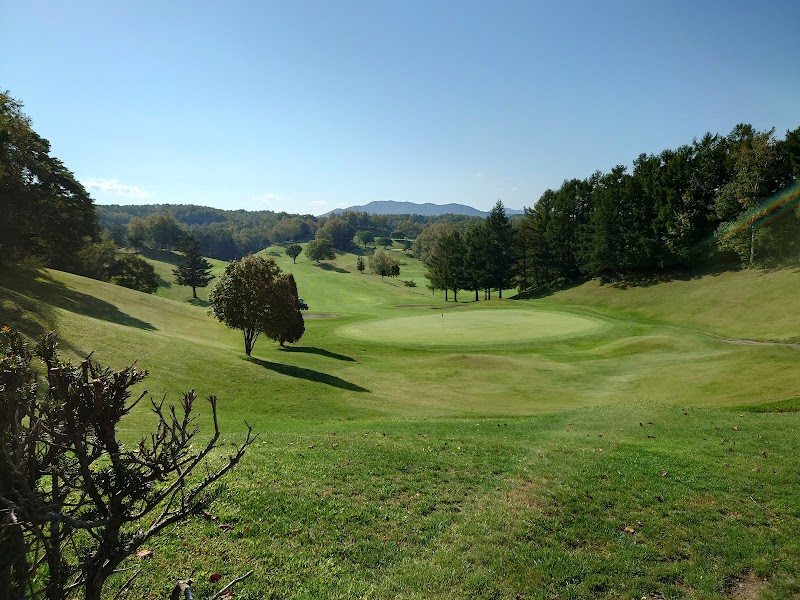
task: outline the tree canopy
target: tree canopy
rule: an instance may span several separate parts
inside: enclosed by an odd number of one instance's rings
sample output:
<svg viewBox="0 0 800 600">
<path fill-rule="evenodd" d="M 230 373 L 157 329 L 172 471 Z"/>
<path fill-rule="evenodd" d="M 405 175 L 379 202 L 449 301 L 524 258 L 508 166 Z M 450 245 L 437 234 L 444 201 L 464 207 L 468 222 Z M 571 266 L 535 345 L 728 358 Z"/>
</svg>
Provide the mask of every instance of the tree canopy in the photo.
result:
<svg viewBox="0 0 800 600">
<path fill-rule="evenodd" d="M 32 129 L 30 120 L 22 111 L 22 104 L 14 99 L 6 92 L 0 92 L 0 203 L 4 210 L 0 222 L 0 260 L 35 256 L 49 266 L 64 270 L 75 270 L 77 255 L 84 244 L 98 241 L 99 230 L 93 201 L 83 186 L 59 159 L 50 155 L 50 143 Z"/>
<path fill-rule="evenodd" d="M 285 254 L 293 259 L 293 263 L 296 263 L 296 259 L 302 252 L 302 247 L 298 244 L 289 244 L 285 250 Z"/>
<path fill-rule="evenodd" d="M 334 260 L 336 257 L 336 252 L 332 243 L 326 239 L 316 239 L 308 243 L 306 247 L 305 252 L 309 259 L 317 262 L 318 263 L 323 260 Z"/>
<path fill-rule="evenodd" d="M 285 323 L 288 317 L 296 319 L 295 311 L 299 316 L 302 325 L 294 279 L 288 282 L 274 260 L 250 255 L 240 260 L 232 262 L 228 265 L 209 295 L 210 313 L 230 328 L 242 330 L 246 355 L 250 356 L 255 343 L 262 332 L 274 339 L 286 341 L 298 341 L 303 332 L 295 321 Z"/>
<path fill-rule="evenodd" d="M 384 251 L 380 250 L 373 255 L 369 257 L 369 266 L 372 273 L 380 275 L 382 279 L 386 276 L 395 277 L 399 276 L 400 272 L 400 266 L 398 261 L 389 256 Z"/>
</svg>

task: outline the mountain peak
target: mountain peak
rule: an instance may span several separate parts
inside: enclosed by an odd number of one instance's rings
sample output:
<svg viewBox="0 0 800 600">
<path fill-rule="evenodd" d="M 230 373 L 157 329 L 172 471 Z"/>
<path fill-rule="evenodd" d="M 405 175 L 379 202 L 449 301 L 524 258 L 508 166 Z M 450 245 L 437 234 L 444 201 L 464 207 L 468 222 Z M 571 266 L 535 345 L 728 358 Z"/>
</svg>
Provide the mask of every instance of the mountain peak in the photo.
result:
<svg viewBox="0 0 800 600">
<path fill-rule="evenodd" d="M 368 204 L 335 209 L 321 216 L 329 216 L 347 211 L 354 211 L 365 212 L 369 214 L 386 214 L 390 215 L 407 214 L 426 216 L 437 216 L 447 214 L 455 214 L 479 217 L 486 217 L 488 213 L 466 205 L 456 203 L 442 204 L 387 201 L 373 201 Z M 523 214 L 523 211 L 506 208 L 506 215 Z"/>
</svg>

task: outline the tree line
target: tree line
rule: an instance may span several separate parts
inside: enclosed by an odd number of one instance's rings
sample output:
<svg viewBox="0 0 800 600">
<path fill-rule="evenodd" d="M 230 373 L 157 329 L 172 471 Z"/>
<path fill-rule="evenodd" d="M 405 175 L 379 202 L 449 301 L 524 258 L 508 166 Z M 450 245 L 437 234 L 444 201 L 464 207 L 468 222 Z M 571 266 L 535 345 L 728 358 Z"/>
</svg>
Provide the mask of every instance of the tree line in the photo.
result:
<svg viewBox="0 0 800 600">
<path fill-rule="evenodd" d="M 676 149 L 638 156 L 630 173 L 624 166 L 616 166 L 608 173 L 597 172 L 587 178 L 566 180 L 558 190 L 546 190 L 534 207 L 527 210 L 515 226 L 515 278 L 519 287 L 597 277 L 605 279 L 635 278 L 699 266 L 717 265 L 727 269 L 754 264 L 775 264 L 800 257 L 800 221 L 791 187 L 800 179 L 800 128 L 787 133 L 784 140 L 775 139 L 774 130 L 758 131 L 748 124 L 739 124 L 726 137 L 710 133 Z"/>
<path fill-rule="evenodd" d="M 424 230 L 414 241 L 413 254 L 426 265 L 430 289 L 444 290 L 447 301 L 451 291 L 455 302 L 459 291 L 466 290 L 474 291 L 476 302 L 482 290 L 485 299 L 490 299 L 492 290 L 497 290 L 501 299 L 503 289 L 509 289 L 513 284 L 514 250 L 514 231 L 501 201 L 498 201 L 485 219 L 473 219 L 459 223 L 437 223 Z"/>
<path fill-rule="evenodd" d="M 710 267 L 729 269 L 749 265 L 776 265 L 800 259 L 800 128 L 788 132 L 783 140 L 775 138 L 774 130 L 758 131 L 748 124 L 738 124 L 728 136 L 707 134 L 687 145 L 655 155 L 642 154 L 634 161 L 632 171 L 617 165 L 608 173 L 597 172 L 585 179 L 566 180 L 558 190 L 546 190 L 535 205 L 521 216 L 508 219 L 500 201 L 485 220 L 432 224 L 419 234 L 414 243 L 414 254 L 426 265 L 429 287 L 451 293 L 455 301 L 460 290 L 473 290 L 478 301 L 481 289 L 489 299 L 492 291 L 514 287 L 524 290 L 534 286 L 580 281 L 597 277 L 607 281 L 623 279 L 636 280 L 687 268 Z"/>
<path fill-rule="evenodd" d="M 357 231 L 368 233 L 372 239 L 380 238 L 413 239 L 430 224 L 440 222 L 459 222 L 475 218 L 458 215 L 424 216 L 414 215 L 375 215 L 360 211 L 346 211 L 326 217 L 265 211 L 226 210 L 200 206 L 163 204 L 159 205 L 109 205 L 96 207 L 101 230 L 119 246 L 163 248 L 167 249 L 178 246 L 181 232 L 190 234 L 199 244 L 203 255 L 221 260 L 237 259 L 260 250 L 274 243 L 289 244 L 325 238 L 340 250 L 348 250 Z"/>
</svg>

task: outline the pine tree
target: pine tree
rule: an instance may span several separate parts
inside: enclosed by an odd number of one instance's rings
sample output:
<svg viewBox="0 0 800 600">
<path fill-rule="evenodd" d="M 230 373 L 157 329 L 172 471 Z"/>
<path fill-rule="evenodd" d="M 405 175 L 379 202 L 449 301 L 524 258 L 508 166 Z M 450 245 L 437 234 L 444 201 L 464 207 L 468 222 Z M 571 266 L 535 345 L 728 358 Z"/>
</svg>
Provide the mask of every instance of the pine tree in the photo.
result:
<svg viewBox="0 0 800 600">
<path fill-rule="evenodd" d="M 186 244 L 185 255 L 183 264 L 177 267 L 173 272 L 176 278 L 176 283 L 179 285 L 192 287 L 193 294 L 193 298 L 197 300 L 196 288 L 206 287 L 210 281 L 215 277 L 210 274 L 212 266 L 200 253 L 200 246 L 196 239 L 190 237 Z"/>
</svg>

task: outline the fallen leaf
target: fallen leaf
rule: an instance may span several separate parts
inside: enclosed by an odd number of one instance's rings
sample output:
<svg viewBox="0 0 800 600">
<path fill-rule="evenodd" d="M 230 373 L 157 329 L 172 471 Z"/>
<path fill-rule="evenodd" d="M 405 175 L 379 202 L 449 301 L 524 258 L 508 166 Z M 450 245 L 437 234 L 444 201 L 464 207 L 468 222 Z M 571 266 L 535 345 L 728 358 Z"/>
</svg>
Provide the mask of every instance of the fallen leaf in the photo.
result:
<svg viewBox="0 0 800 600">
<path fill-rule="evenodd" d="M 666 477 L 668 476 L 668 472 L 666 471 L 661 471 L 660 473 L 660 477 Z"/>
<path fill-rule="evenodd" d="M 212 519 L 212 515 L 207 511 L 204 510 L 202 513 L 203 518 L 207 520 L 211 520 Z"/>
<path fill-rule="evenodd" d="M 218 525 L 219 528 L 226 531 L 229 531 L 234 529 L 234 525 L 229 523 L 222 523 Z"/>
<path fill-rule="evenodd" d="M 736 431 L 739 431 L 740 430 L 740 426 L 739 425 L 735 425 L 733 429 Z"/>
<path fill-rule="evenodd" d="M 210 575 L 209 579 L 211 583 L 216 583 L 220 580 L 222 576 L 221 575 L 217 573 L 212 573 L 214 574 Z"/>
<path fill-rule="evenodd" d="M 154 551 L 153 550 L 145 549 L 141 549 L 136 553 L 136 557 L 140 559 L 149 558 L 153 556 L 154 555 Z"/>
<path fill-rule="evenodd" d="M 630 526 L 626 526 L 623 531 L 629 534 L 634 534 L 636 530 L 632 527 Z"/>
<path fill-rule="evenodd" d="M 752 469 L 752 472 L 759 472 L 761 471 L 760 467 L 756 467 Z"/>
</svg>

